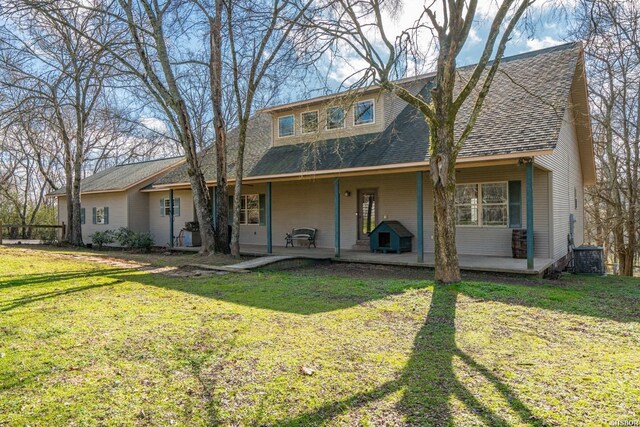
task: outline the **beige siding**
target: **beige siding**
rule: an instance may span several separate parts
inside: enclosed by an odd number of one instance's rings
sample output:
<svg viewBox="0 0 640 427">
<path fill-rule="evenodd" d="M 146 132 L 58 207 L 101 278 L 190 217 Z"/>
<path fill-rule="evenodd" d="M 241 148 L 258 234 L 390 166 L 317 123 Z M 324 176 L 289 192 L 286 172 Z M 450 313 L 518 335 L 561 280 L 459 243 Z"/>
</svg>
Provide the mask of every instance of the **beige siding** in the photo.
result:
<svg viewBox="0 0 640 427">
<path fill-rule="evenodd" d="M 138 232 L 145 232 L 149 231 L 149 217 L 148 212 L 149 200 L 149 193 L 140 192 L 140 189 L 145 187 L 147 183 L 137 186 L 128 191 L 128 227 L 132 230 Z"/>
<path fill-rule="evenodd" d="M 169 246 L 170 241 L 169 234 L 170 229 L 169 216 L 161 216 L 160 200 L 169 198 L 169 191 L 163 192 L 154 192 L 148 193 L 148 216 L 149 230 L 153 237 L 155 245 L 160 246 Z M 176 190 L 174 193 L 174 198 L 180 198 L 180 216 L 176 216 L 174 220 L 174 236 L 178 236 L 180 230 L 184 228 L 186 222 L 194 221 L 194 210 L 193 201 L 190 190 Z"/>
<path fill-rule="evenodd" d="M 463 226 L 456 229 L 456 240 L 459 253 L 464 254 L 483 254 L 497 256 L 512 256 L 511 241 L 512 229 L 507 227 L 471 227 Z M 534 169 L 534 194 L 534 239 L 535 257 L 549 257 L 548 197 L 548 180 L 546 171 Z M 522 226 L 526 229 L 526 203 L 525 168 L 514 166 L 498 166 L 487 168 L 473 168 L 457 170 L 457 183 L 472 183 L 505 182 L 515 180 L 520 180 L 522 187 Z M 433 224 L 432 211 L 431 209 L 427 227 L 430 233 L 428 237 L 431 241 L 433 232 Z M 432 187 L 428 186 L 428 198 L 432 199 Z M 432 241 L 428 251 L 433 251 Z"/>
<path fill-rule="evenodd" d="M 92 241 L 90 237 L 94 232 L 99 231 L 114 230 L 123 227 L 128 227 L 127 202 L 127 192 L 114 192 L 112 193 L 90 194 L 81 196 L 81 207 L 85 209 L 85 224 L 82 225 L 82 234 L 84 243 L 91 243 Z M 93 220 L 92 211 L 95 206 L 96 208 L 105 207 L 109 207 L 109 224 L 93 224 Z"/>
<path fill-rule="evenodd" d="M 385 104 L 387 97 L 380 92 L 371 94 L 364 95 L 356 99 L 342 100 L 332 100 L 319 104 L 313 104 L 287 111 L 284 111 L 273 114 L 272 129 L 272 140 L 274 146 L 278 146 L 302 143 L 308 143 L 333 138 L 351 137 L 357 135 L 383 131 L 385 124 Z M 373 124 L 354 125 L 354 115 L 353 104 L 357 101 L 369 100 L 373 99 L 375 104 L 374 111 L 375 120 Z M 331 107 L 342 107 L 346 109 L 345 124 L 345 128 L 326 130 L 326 109 Z M 301 125 L 302 122 L 301 117 L 302 112 L 310 112 L 313 111 L 318 111 L 319 124 L 319 131 L 315 133 L 302 134 Z M 278 137 L 278 118 L 294 114 L 294 136 Z"/>
<path fill-rule="evenodd" d="M 310 226 L 318 229 L 317 243 L 319 247 L 334 247 L 333 196 L 333 179 L 320 179 L 315 181 L 277 182 L 273 184 L 273 245 L 283 245 L 284 235 L 294 227 Z M 378 193 L 378 222 L 384 219 L 397 220 L 413 233 L 417 233 L 416 214 L 416 173 L 341 178 L 341 247 L 349 250 L 357 241 L 357 189 L 376 189 Z M 464 254 L 483 254 L 499 256 L 511 256 L 511 229 L 504 227 L 458 227 L 458 250 Z M 536 170 L 534 177 L 534 198 L 535 256 L 540 257 L 549 257 L 548 194 L 548 179 L 546 171 Z M 523 225 L 526 218 L 524 168 L 512 167 L 466 169 L 459 172 L 459 182 L 481 182 L 521 180 L 523 186 L 522 193 Z M 425 251 L 430 252 L 434 251 L 433 234 L 433 194 L 428 175 L 425 171 L 424 219 Z M 266 244 L 265 226 L 242 226 L 241 231 L 241 244 Z M 247 188 L 243 193 L 264 192 L 263 184 Z M 348 190 L 350 197 L 344 196 Z"/>
<path fill-rule="evenodd" d="M 558 259 L 567 254 L 567 237 L 569 233 L 569 222 L 570 214 L 574 214 L 576 219 L 575 228 L 575 245 L 583 244 L 584 228 L 584 190 L 581 167 L 573 116 L 573 111 L 570 107 L 566 109 L 556 149 L 553 154 L 536 158 L 536 162 L 551 171 L 551 180 L 553 204 L 552 208 L 553 240 L 552 244 L 553 250 L 553 258 Z M 574 200 L 574 188 L 577 195 L 577 209 Z"/>
</svg>

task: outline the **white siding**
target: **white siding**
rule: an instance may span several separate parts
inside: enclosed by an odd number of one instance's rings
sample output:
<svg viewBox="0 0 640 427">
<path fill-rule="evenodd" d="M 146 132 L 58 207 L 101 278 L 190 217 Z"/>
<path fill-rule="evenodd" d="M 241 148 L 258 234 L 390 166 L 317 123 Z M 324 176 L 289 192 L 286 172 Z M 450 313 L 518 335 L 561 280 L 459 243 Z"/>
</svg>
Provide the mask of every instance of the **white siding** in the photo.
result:
<svg viewBox="0 0 640 427">
<path fill-rule="evenodd" d="M 576 218 L 574 239 L 577 246 L 583 243 L 584 229 L 584 189 L 581 166 L 573 117 L 573 111 L 570 107 L 566 109 L 560 131 L 557 146 L 553 154 L 535 158 L 537 163 L 551 171 L 552 178 L 553 204 L 552 208 L 553 216 L 553 259 L 559 259 L 567 254 L 567 237 L 569 233 L 569 222 L 570 214 L 574 214 Z M 577 194 L 577 209 L 574 200 L 574 188 Z"/>
</svg>

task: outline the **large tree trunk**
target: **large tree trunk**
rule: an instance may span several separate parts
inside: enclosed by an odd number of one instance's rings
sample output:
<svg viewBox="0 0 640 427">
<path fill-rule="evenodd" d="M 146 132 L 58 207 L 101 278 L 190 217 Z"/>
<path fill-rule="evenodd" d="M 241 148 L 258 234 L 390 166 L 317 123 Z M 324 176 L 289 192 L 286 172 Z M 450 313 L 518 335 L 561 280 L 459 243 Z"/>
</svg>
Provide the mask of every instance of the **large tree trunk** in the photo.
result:
<svg viewBox="0 0 640 427">
<path fill-rule="evenodd" d="M 215 238 L 215 252 L 226 254 L 230 253 L 228 229 L 228 198 L 226 148 L 226 132 L 222 102 L 222 73 L 221 28 L 223 5 L 223 0 L 215 0 L 215 16 L 209 19 L 210 39 L 210 60 L 209 67 L 210 77 L 211 95 L 214 118 L 216 155 L 216 182 L 215 195 L 216 199 Z"/>
<path fill-rule="evenodd" d="M 239 245 L 240 229 L 241 193 L 242 193 L 243 165 L 244 153 L 246 137 L 247 121 L 249 120 L 243 120 L 240 124 L 236 162 L 236 171 L 234 193 L 233 216 L 233 223 L 231 241 L 231 254 L 235 257 L 240 257 L 240 243 Z"/>
<path fill-rule="evenodd" d="M 451 155 L 445 147 L 450 147 L 441 140 L 439 144 L 439 152 L 432 153 L 430 160 L 431 166 L 430 170 L 434 191 L 434 233 L 435 255 L 435 280 L 442 283 L 453 283 L 461 280 L 455 235 L 456 234 L 455 199 L 455 161 Z M 453 133 L 449 136 L 440 131 L 440 139 L 453 138 Z"/>
<path fill-rule="evenodd" d="M 190 181 L 193 197 L 196 220 L 198 221 L 202 244 L 200 253 L 206 254 L 213 252 L 214 248 L 215 236 L 211 212 L 211 201 L 205 179 L 197 155 L 195 140 L 191 127 L 186 106 L 184 102 L 181 100 L 177 102 L 176 111 L 178 115 L 181 129 L 184 140 L 182 142 L 187 162 L 187 171 Z"/>
<path fill-rule="evenodd" d="M 65 199 L 67 211 L 66 225 L 66 229 L 65 236 L 62 237 L 67 243 L 72 243 L 73 217 L 73 192 L 72 188 L 73 184 L 72 169 L 70 165 L 70 159 L 66 159 L 65 164 Z"/>
<path fill-rule="evenodd" d="M 83 244 L 80 213 L 81 205 L 81 194 L 80 196 L 81 188 L 80 184 L 81 178 L 81 170 L 83 158 L 81 153 L 82 149 L 82 145 L 78 143 L 76 158 L 74 162 L 73 182 L 72 191 L 72 204 L 71 208 L 73 212 L 70 224 L 71 226 L 71 238 L 70 243 L 77 246 L 82 246 Z"/>
</svg>

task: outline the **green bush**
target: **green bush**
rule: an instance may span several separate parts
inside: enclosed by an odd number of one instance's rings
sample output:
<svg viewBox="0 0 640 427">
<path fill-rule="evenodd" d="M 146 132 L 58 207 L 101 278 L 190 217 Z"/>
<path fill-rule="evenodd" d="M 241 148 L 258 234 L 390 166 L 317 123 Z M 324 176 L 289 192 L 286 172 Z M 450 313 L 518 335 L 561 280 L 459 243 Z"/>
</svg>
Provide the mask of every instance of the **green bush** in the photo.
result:
<svg viewBox="0 0 640 427">
<path fill-rule="evenodd" d="M 94 245 L 96 245 L 98 250 L 101 250 L 104 245 L 115 242 L 114 232 L 111 230 L 107 230 L 105 231 L 98 231 L 90 236 Z"/>
<path fill-rule="evenodd" d="M 148 252 L 154 244 L 154 240 L 152 235 L 148 232 L 140 232 L 138 233 L 134 233 L 132 239 L 132 243 L 131 247 L 143 250 Z"/>
<path fill-rule="evenodd" d="M 135 237 L 135 232 L 125 227 L 121 227 L 114 232 L 115 239 L 122 247 L 126 248 L 130 248 L 134 246 L 133 241 Z"/>
<path fill-rule="evenodd" d="M 154 244 L 154 240 L 151 234 L 147 232 L 135 232 L 125 227 L 120 227 L 119 229 L 113 232 L 113 236 L 120 246 L 130 249 L 140 249 L 148 252 Z"/>
</svg>

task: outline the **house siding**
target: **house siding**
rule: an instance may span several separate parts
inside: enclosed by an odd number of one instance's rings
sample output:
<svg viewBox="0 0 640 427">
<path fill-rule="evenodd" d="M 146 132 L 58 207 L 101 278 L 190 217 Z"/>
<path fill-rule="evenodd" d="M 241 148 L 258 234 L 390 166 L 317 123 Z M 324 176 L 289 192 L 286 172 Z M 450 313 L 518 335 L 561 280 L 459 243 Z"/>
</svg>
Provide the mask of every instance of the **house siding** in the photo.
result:
<svg viewBox="0 0 640 427">
<path fill-rule="evenodd" d="M 84 243 L 92 243 L 91 236 L 94 232 L 99 231 L 114 230 L 123 227 L 128 227 L 128 197 L 127 192 L 115 192 L 95 194 L 86 194 L 81 196 L 81 208 L 85 208 L 85 224 L 82 225 L 82 235 Z M 109 207 L 109 224 L 92 224 L 92 211 L 93 207 L 99 208 L 104 207 Z M 66 199 L 65 195 L 58 198 L 58 223 L 60 224 L 66 220 L 67 212 Z"/>
<path fill-rule="evenodd" d="M 295 227 L 312 227 L 318 229 L 317 247 L 330 248 L 334 246 L 334 234 L 333 179 L 319 179 L 307 181 L 287 182 L 276 182 L 272 184 L 273 243 L 277 246 L 283 245 L 285 234 Z M 341 217 L 341 248 L 350 250 L 357 240 L 357 219 L 358 189 L 377 189 L 378 198 L 376 223 L 386 219 L 399 221 L 413 234 L 417 234 L 416 211 L 416 173 L 411 173 L 358 177 L 343 177 L 340 181 Z M 511 256 L 511 239 L 512 229 L 505 227 L 457 227 L 457 247 L 461 254 L 483 254 L 497 256 Z M 534 175 L 534 198 L 535 256 L 547 258 L 549 254 L 548 197 L 548 175 L 546 171 L 536 169 Z M 502 166 L 498 167 L 465 169 L 458 172 L 458 183 L 488 182 L 518 180 L 522 182 L 522 197 L 523 225 L 526 220 L 525 181 L 525 170 L 516 166 Z M 434 252 L 433 229 L 433 193 L 428 172 L 424 172 L 424 247 L 426 252 Z M 266 226 L 241 226 L 241 244 L 251 244 L 264 245 L 266 241 Z M 254 185 L 242 193 L 264 193 L 264 185 Z M 415 251 L 416 243 L 415 238 L 412 246 Z M 350 197 L 344 196 L 348 190 Z"/>
<path fill-rule="evenodd" d="M 144 193 L 139 191 L 146 185 L 142 184 L 135 187 L 128 191 L 128 227 L 132 230 L 138 232 L 149 232 L 149 224 L 148 205 L 149 193 Z"/>
<path fill-rule="evenodd" d="M 160 246 L 169 246 L 170 242 L 170 216 L 161 216 L 160 204 L 160 200 L 169 198 L 169 191 L 155 192 L 148 193 L 148 218 L 149 230 L 154 240 L 155 245 Z M 178 237 L 180 230 L 185 227 L 186 222 L 195 221 L 193 199 L 190 190 L 174 190 L 174 198 L 180 198 L 180 216 L 174 217 L 174 236 Z"/>
<path fill-rule="evenodd" d="M 540 156 L 535 159 L 536 163 L 550 170 L 552 186 L 552 203 L 551 210 L 552 214 L 553 234 L 552 246 L 554 259 L 559 259 L 567 254 L 567 237 L 569 233 L 569 223 L 570 213 L 575 215 L 574 241 L 576 245 L 582 245 L 584 238 L 584 189 L 578 144 L 575 128 L 574 112 L 569 101 L 567 110 L 565 110 L 556 148 L 551 155 Z M 574 200 L 574 187 L 577 195 L 577 209 Z"/>
</svg>

